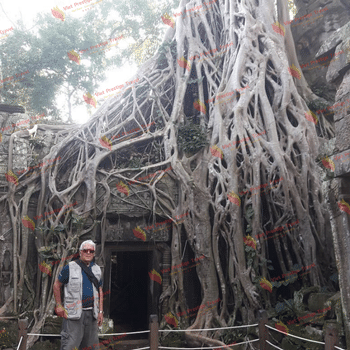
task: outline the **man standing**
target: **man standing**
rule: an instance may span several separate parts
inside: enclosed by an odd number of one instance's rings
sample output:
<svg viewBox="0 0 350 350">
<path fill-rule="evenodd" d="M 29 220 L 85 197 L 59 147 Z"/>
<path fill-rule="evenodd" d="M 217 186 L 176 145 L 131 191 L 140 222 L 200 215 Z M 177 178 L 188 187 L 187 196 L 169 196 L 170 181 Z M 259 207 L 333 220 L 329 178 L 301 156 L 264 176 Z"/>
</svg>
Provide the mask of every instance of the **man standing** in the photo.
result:
<svg viewBox="0 0 350 350">
<path fill-rule="evenodd" d="M 82 243 L 80 247 L 80 260 L 73 261 L 64 267 L 55 282 L 53 288 L 56 304 L 57 305 L 55 310 L 57 315 L 64 318 L 62 326 L 61 337 L 61 350 L 92 349 L 94 350 L 99 349 L 98 332 L 98 326 L 101 326 L 103 321 L 103 295 L 101 273 L 100 267 L 92 261 L 95 253 L 95 242 L 88 240 Z M 62 306 L 61 297 L 61 288 L 64 284 L 64 307 Z"/>
</svg>

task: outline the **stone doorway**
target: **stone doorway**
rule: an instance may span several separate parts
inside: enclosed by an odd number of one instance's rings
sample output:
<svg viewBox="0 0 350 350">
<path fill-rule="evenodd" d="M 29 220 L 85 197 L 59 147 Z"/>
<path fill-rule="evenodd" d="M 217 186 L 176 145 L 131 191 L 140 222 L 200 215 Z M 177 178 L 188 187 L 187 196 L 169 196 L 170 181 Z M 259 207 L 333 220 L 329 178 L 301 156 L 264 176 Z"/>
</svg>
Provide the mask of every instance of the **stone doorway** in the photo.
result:
<svg viewBox="0 0 350 350">
<path fill-rule="evenodd" d="M 117 329 L 122 328 L 128 331 L 136 331 L 148 329 L 148 285 L 149 279 L 148 275 L 149 267 L 149 258 L 150 252 L 124 251 L 122 252 L 112 252 L 111 261 L 111 284 L 110 307 L 110 318 L 114 320 L 114 324 Z"/>
<path fill-rule="evenodd" d="M 113 320 L 114 328 L 114 332 L 129 332 L 140 331 L 149 329 L 149 316 L 152 314 L 157 314 L 159 297 L 161 293 L 161 286 L 150 279 L 149 272 L 155 268 L 159 270 L 162 254 L 154 244 L 130 244 L 125 242 L 116 244 L 106 244 L 105 251 L 106 263 L 104 273 L 104 290 L 105 296 L 104 305 L 105 317 Z M 128 336 L 128 339 L 140 339 L 148 336 L 148 333 Z"/>
</svg>

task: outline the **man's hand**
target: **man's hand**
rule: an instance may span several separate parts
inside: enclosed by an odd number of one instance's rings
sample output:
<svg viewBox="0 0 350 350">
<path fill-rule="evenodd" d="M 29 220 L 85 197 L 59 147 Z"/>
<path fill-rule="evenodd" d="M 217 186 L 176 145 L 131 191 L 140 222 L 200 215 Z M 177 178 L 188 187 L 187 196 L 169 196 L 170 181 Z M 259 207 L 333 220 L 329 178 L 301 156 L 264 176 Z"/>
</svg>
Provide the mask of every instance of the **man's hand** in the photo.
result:
<svg viewBox="0 0 350 350">
<path fill-rule="evenodd" d="M 57 315 L 61 317 L 65 317 L 63 318 L 67 319 L 68 314 L 66 309 L 61 305 L 60 305 L 56 307 L 55 310 Z"/>
<path fill-rule="evenodd" d="M 68 318 L 68 313 L 62 305 L 61 298 L 61 288 L 63 284 L 62 284 L 57 278 L 54 284 L 53 289 L 53 290 L 57 307 L 55 309 L 57 315 L 66 319 Z"/>
<path fill-rule="evenodd" d="M 99 313 L 98 316 L 98 326 L 100 327 L 102 325 L 103 321 L 103 313 Z"/>
</svg>

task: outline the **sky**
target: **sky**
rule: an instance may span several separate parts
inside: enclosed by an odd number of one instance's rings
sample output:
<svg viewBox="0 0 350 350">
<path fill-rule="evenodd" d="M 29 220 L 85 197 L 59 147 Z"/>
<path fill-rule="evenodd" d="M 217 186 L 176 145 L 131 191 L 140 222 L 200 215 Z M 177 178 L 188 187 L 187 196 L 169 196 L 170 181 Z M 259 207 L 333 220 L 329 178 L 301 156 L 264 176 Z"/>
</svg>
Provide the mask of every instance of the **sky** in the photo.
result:
<svg viewBox="0 0 350 350">
<path fill-rule="evenodd" d="M 64 12 L 78 18 L 82 17 L 85 13 L 81 10 L 73 12 L 74 7 L 79 10 L 80 6 L 75 7 L 74 4 L 84 0 L 36 0 L 32 1 L 24 0 L 0 0 L 0 31 L 3 31 L 12 27 L 17 20 L 22 19 L 27 28 L 31 28 L 33 25 L 33 20 L 38 13 L 46 12 L 51 13 L 51 9 L 58 6 L 62 11 L 64 7 L 73 5 L 71 9 Z M 99 85 L 98 91 L 104 91 L 117 85 L 121 85 L 128 81 L 136 74 L 137 70 L 136 64 L 129 65 L 126 65 L 121 68 L 108 71 L 107 79 Z M 101 97 L 97 98 L 97 107 L 96 109 L 87 104 L 73 108 L 72 113 L 74 123 L 82 124 L 86 122 L 90 117 L 89 109 L 95 111 L 106 100 Z M 64 96 L 57 96 L 57 106 L 62 105 L 66 106 L 66 102 Z M 129 45 L 126 39 L 119 45 Z M 91 5 L 99 0 L 92 0 L 90 3 Z M 88 6 L 85 3 L 82 7 Z M 113 53 L 113 47 L 110 52 Z M 109 0 L 101 0 L 105 2 Z M 93 7 L 89 10 L 92 11 Z"/>
</svg>

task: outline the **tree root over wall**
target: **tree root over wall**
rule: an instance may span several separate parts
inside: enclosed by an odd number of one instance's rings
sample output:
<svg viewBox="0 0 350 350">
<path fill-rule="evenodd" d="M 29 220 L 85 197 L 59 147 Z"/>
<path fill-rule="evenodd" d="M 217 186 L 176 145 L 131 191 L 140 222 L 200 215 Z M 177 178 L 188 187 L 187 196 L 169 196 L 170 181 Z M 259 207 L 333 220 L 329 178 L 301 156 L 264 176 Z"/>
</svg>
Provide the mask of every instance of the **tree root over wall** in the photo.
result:
<svg viewBox="0 0 350 350">
<path fill-rule="evenodd" d="M 42 298 L 34 327 L 31 331 L 35 333 L 42 326 L 44 317 L 53 312 L 52 282 L 62 268 L 64 259 L 77 247 L 79 237 L 94 232 L 94 220 L 101 220 L 102 244 L 101 260 L 106 236 L 107 208 L 117 195 L 127 205 L 133 196 L 144 203 L 143 208 L 156 214 L 172 218 L 187 212 L 182 224 L 172 224 L 172 265 L 182 264 L 184 235 L 196 257 L 204 257 L 196 268 L 202 291 L 202 305 L 221 298 L 216 308 L 199 313 L 191 329 L 201 329 L 227 325 L 228 317 L 246 324 L 254 322 L 256 309 L 271 306 L 270 294 L 263 290 L 259 281 L 270 276 L 266 260 L 272 260 L 275 270 L 286 273 L 296 264 L 307 266 L 315 263 L 316 267 L 303 279 L 303 283 L 315 285 L 325 284 L 320 263 L 326 238 L 321 189 L 315 161 L 318 145 L 316 126 L 304 116 L 308 111 L 305 101 L 298 93 L 295 80 L 288 71 L 290 55 L 286 52 L 283 36 L 274 32 L 272 25 L 276 20 L 273 0 L 216 0 L 202 13 L 177 18 L 175 28 L 169 28 L 159 52 L 141 67 L 137 74 L 138 81 L 121 94 L 106 101 L 87 124 L 66 132 L 64 139 L 53 147 L 45 159 L 61 158 L 47 171 L 47 165 L 43 166 L 40 176 L 26 177 L 21 188 L 31 192 L 23 204 L 17 201 L 15 185 L 11 184 L 8 201 L 11 206 L 14 229 L 20 240 L 26 230 L 21 221 L 27 212 L 29 197 L 39 195 L 37 215 L 78 202 L 70 210 L 85 219 L 84 229 L 77 235 L 71 214 L 65 216 L 65 210 L 56 211 L 45 223 L 55 229 L 48 235 L 36 230 L 36 248 L 57 244 L 57 254 L 63 261 L 52 269 L 52 278 L 43 278 L 36 292 Z M 195 118 L 187 111 L 191 108 L 197 114 L 196 119 L 209 140 L 209 144 L 196 153 L 185 153 L 178 143 L 179 126 L 192 124 Z M 171 275 L 171 293 L 164 295 L 173 314 L 186 310 L 187 306 L 184 290 L 183 272 Z M 186 339 L 192 344 L 225 345 L 203 330 L 200 335 L 187 332 Z M 178 202 L 158 186 L 162 178 L 167 175 L 176 182 L 179 193 Z M 282 225 L 288 228 L 285 236 L 264 240 L 257 236 Z M 201 0 L 189 1 L 181 0 L 181 12 L 203 4 Z M 252 254 L 245 250 L 246 242 L 254 242 L 247 233 L 258 242 Z M 143 192 L 150 192 L 152 199 L 151 209 L 143 199 Z M 114 191 L 116 184 L 125 189 L 126 197 Z M 321 122 L 317 127 L 322 135 L 326 134 Z M 57 230 L 60 223 L 66 225 L 67 230 Z M 42 225 L 43 219 L 38 219 L 37 226 Z M 156 172 L 171 167 L 167 172 Z M 298 221 L 298 226 L 287 226 Z M 36 340 L 32 336 L 29 346 Z"/>
</svg>

